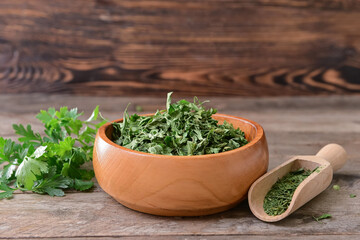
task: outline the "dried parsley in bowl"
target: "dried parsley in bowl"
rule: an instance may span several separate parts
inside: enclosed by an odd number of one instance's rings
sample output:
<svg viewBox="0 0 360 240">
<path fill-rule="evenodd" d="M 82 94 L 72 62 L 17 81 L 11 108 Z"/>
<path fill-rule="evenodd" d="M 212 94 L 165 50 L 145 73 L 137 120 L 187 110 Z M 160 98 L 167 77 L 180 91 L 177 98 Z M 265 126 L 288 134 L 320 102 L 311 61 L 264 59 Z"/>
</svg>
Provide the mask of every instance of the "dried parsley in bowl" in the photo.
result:
<svg viewBox="0 0 360 240">
<path fill-rule="evenodd" d="M 178 155 L 182 156 L 212 154 L 224 152 L 238 148 L 248 143 L 243 132 L 239 128 L 235 129 L 232 124 L 225 121 L 222 125 L 219 125 L 217 120 L 213 119 L 212 115 L 216 113 L 217 109 L 205 109 L 200 101 L 195 97 L 193 102 L 189 102 L 185 100 L 181 100 L 175 103 L 171 103 L 171 93 L 168 93 L 166 106 L 166 110 L 157 111 L 153 116 L 140 116 L 136 114 L 129 116 L 126 109 L 124 113 L 123 122 L 117 123 L 113 123 L 114 130 L 113 135 L 113 141 L 119 145 L 130 149 L 154 154 L 169 155 Z"/>
</svg>

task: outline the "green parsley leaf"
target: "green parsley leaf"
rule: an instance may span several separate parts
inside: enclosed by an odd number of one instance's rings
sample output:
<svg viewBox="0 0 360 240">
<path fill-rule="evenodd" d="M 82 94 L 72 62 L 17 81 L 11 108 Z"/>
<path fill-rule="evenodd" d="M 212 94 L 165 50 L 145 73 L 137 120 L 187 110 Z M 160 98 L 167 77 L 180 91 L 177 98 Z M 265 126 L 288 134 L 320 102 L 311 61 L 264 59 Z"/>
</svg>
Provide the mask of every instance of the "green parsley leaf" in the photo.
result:
<svg viewBox="0 0 360 240">
<path fill-rule="evenodd" d="M 52 120 L 55 116 L 56 113 L 55 108 L 49 108 L 48 111 L 42 110 L 40 110 L 40 113 L 35 117 L 38 119 L 43 123 L 46 124 Z"/>
<path fill-rule="evenodd" d="M 333 216 L 330 214 L 324 214 L 318 217 L 313 216 L 314 220 L 316 220 L 318 222 L 324 219 L 330 218 Z"/>
<path fill-rule="evenodd" d="M 48 172 L 48 165 L 47 163 L 40 160 L 38 159 L 45 153 L 46 147 L 42 146 L 41 146 L 29 157 L 25 157 L 25 158 L 19 166 L 15 174 L 16 175 L 18 184 L 22 185 L 27 189 L 31 189 L 34 183 L 37 179 L 37 176 L 41 176 L 42 173 L 44 173 Z"/>
<path fill-rule="evenodd" d="M 56 155 L 62 157 L 70 155 L 76 140 L 71 137 L 67 137 L 62 141 L 61 141 L 57 144 L 52 145 L 51 150 L 51 154 Z"/>
<path fill-rule="evenodd" d="M 23 142 L 29 142 L 39 145 L 42 143 L 42 139 L 40 135 L 41 134 L 36 133 L 36 135 L 31 128 L 30 124 L 29 126 L 28 124 L 26 128 L 21 124 L 17 125 L 18 124 L 13 124 L 13 129 L 14 129 L 16 134 L 21 136 L 23 137 L 18 138 L 18 141 Z"/>
<path fill-rule="evenodd" d="M 53 196 L 61 197 L 65 195 L 64 191 L 62 189 L 54 188 L 48 187 L 50 188 L 44 188 L 44 193 L 45 191 L 48 195 Z"/>
<path fill-rule="evenodd" d="M 11 178 L 18 166 L 16 165 L 16 161 L 15 164 L 9 164 L 4 167 L 1 171 L 0 176 L 2 179 L 6 179 L 6 180 Z"/>
<path fill-rule="evenodd" d="M 338 185 L 333 185 L 333 189 L 337 191 L 340 190 L 340 186 Z"/>
<path fill-rule="evenodd" d="M 9 139 L 5 140 L 4 138 L 0 137 L 0 163 L 7 161 L 9 161 L 11 157 L 12 151 L 13 148 L 15 143 L 11 140 Z"/>
<path fill-rule="evenodd" d="M 60 174 L 56 174 L 56 167 L 53 166 L 49 171 L 48 175 L 44 178 L 39 180 L 32 190 L 33 191 L 37 193 L 46 193 L 50 195 L 51 196 L 63 196 L 65 195 L 62 189 L 66 189 L 67 188 L 72 184 L 72 180 L 70 178 L 64 177 Z"/>
<path fill-rule="evenodd" d="M 7 186 L 4 182 L 0 182 L 0 191 L 3 191 L 1 192 L 0 193 L 0 199 L 9 198 L 11 198 L 13 195 L 13 193 L 15 189 L 13 189 Z"/>
<path fill-rule="evenodd" d="M 9 198 L 11 198 L 13 195 L 13 191 L 8 191 L 6 192 L 0 192 L 0 199 Z"/>
<path fill-rule="evenodd" d="M 349 194 L 350 198 L 355 198 L 356 196 L 356 194 L 350 194 L 350 196 Z"/>
<path fill-rule="evenodd" d="M 93 111 L 90 117 L 86 120 L 87 122 L 96 121 L 98 117 L 99 113 L 99 106 L 96 106 L 96 107 Z"/>
<path fill-rule="evenodd" d="M 86 181 L 79 179 L 75 179 L 75 183 L 74 187 L 76 190 L 83 191 L 90 189 L 94 184 L 92 181 Z"/>
</svg>

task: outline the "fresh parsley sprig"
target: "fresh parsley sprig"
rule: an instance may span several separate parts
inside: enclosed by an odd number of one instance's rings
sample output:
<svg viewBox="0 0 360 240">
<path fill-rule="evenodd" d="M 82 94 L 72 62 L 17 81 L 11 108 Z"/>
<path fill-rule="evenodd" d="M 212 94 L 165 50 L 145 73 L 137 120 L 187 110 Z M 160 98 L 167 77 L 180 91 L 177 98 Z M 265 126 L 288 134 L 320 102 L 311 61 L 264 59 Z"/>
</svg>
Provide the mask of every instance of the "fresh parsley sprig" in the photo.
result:
<svg viewBox="0 0 360 240">
<path fill-rule="evenodd" d="M 0 171 L 0 199 L 12 197 L 14 190 L 28 191 L 55 196 L 64 196 L 64 189 L 74 189 L 82 191 L 91 188 L 94 184 L 91 180 L 94 176 L 93 170 L 87 170 L 82 167 L 84 163 L 92 160 L 92 155 L 94 138 L 98 128 L 102 125 L 107 122 L 101 115 L 98 105 L 90 117 L 85 122 L 78 119 L 83 113 L 78 113 L 77 107 L 69 110 L 68 107 L 61 107 L 58 112 L 55 108 L 50 108 L 46 111 L 42 109 L 36 117 L 44 124 L 44 136 L 33 131 L 30 125 L 14 124 L 13 128 L 19 137 L 17 142 L 0 137 L 0 163 L 3 167 Z"/>
</svg>

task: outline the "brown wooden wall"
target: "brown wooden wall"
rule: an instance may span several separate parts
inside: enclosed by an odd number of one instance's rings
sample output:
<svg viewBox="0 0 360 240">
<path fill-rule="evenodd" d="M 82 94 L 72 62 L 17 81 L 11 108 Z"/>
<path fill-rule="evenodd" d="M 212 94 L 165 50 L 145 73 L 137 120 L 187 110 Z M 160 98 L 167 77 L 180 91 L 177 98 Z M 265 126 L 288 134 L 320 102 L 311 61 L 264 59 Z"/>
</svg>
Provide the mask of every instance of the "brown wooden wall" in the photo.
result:
<svg viewBox="0 0 360 240">
<path fill-rule="evenodd" d="M 144 1 L 131 0 L 0 0 L 0 93 L 39 92 L 91 95 L 157 95 L 173 90 L 183 95 L 240 95 L 244 96 L 275 95 L 344 94 L 360 93 L 360 0 L 354 0 L 165 0 Z"/>
</svg>

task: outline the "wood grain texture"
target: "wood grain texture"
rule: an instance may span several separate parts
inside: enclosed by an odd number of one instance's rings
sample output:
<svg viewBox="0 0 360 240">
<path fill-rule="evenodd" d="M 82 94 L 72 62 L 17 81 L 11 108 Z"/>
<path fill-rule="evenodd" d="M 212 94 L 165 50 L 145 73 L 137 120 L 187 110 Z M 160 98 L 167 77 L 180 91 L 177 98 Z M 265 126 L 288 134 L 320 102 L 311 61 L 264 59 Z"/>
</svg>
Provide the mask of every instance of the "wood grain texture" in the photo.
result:
<svg viewBox="0 0 360 240">
<path fill-rule="evenodd" d="M 360 189 L 360 152 L 358 151 L 360 142 L 360 96 L 332 96 L 334 97 L 256 98 L 211 98 L 211 105 L 219 108 L 221 113 L 246 117 L 260 123 L 266 131 L 270 154 L 270 170 L 294 155 L 303 154 L 314 154 L 324 145 L 330 142 L 336 142 L 344 146 L 350 158 L 343 168 L 336 173 L 330 187 L 283 221 L 272 224 L 262 222 L 253 216 L 246 202 L 244 202 L 230 211 L 205 217 L 184 218 L 158 217 L 139 213 L 123 207 L 97 187 L 90 193 L 82 193 L 72 192 L 61 198 L 29 194 L 17 193 L 13 199 L 0 202 L 1 219 L 6 219 L 0 222 L 0 238 L 31 238 L 35 239 L 56 237 L 62 239 L 109 239 L 122 237 L 126 239 L 210 239 L 294 239 L 358 239 L 360 235 L 360 207 L 359 203 Z M 164 98 L 119 98 L 81 97 L 62 95 L 28 95 L 0 95 L 0 102 L 9 104 L 0 106 L 0 135 L 14 136 L 10 126 L 14 122 L 35 124 L 37 130 L 41 128 L 34 116 L 39 109 L 44 109 L 50 106 L 75 105 L 86 111 L 87 116 L 95 105 L 100 104 L 104 116 L 113 119 L 118 118 L 129 101 L 144 106 L 145 112 L 153 112 L 157 108 L 164 107 Z M 322 224 L 315 222 L 311 216 L 319 216 L 324 213 L 331 213 L 333 218 L 324 220 Z M 342 188 L 335 192 L 331 187 L 335 183 Z M 356 194 L 357 198 L 350 198 L 348 194 Z M 130 112 L 134 112 L 133 106 Z"/>
<path fill-rule="evenodd" d="M 0 4 L 0 93 L 38 92 L 79 94 L 84 95 L 153 95 L 173 91 L 183 95 L 252 96 L 327 94 L 358 94 L 360 90 L 360 5 L 358 0 L 270 0 L 239 1 L 233 0 L 184 0 L 127 1 L 123 0 L 58 0 L 54 1 L 40 0 L 2 0 Z"/>
<path fill-rule="evenodd" d="M 270 238 L 262 236 L 246 235 L 238 236 L 231 235 L 225 236 L 221 235 L 201 236 L 193 235 L 171 236 L 128 236 L 119 238 L 123 240 L 145 240 L 149 239 L 164 240 L 214 240 L 245 239 L 243 240 L 250 239 L 256 240 L 271 239 Z M 355 236 L 350 234 L 348 235 L 320 235 L 316 236 L 316 235 L 291 236 L 291 239 L 300 240 L 321 240 L 325 239 L 332 240 L 336 240 L 351 239 Z M 103 236 L 101 237 L 82 237 L 72 238 L 78 240 L 101 239 L 105 239 L 109 240 L 114 239 L 119 239 L 118 237 L 107 237 Z M 276 236 L 276 240 L 288 240 L 290 236 Z M 57 238 L 45 238 L 47 239 L 66 240 L 70 238 L 55 237 Z M 39 239 L 40 238 L 25 238 L 31 240 Z M 20 239 L 18 238 L 5 238 L 8 239 Z"/>
</svg>

